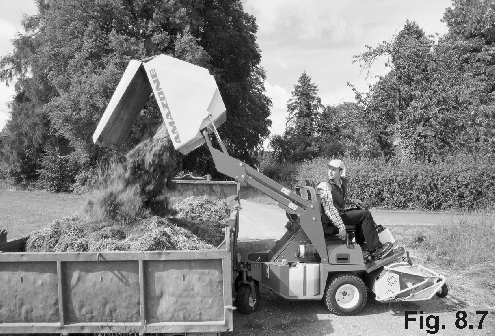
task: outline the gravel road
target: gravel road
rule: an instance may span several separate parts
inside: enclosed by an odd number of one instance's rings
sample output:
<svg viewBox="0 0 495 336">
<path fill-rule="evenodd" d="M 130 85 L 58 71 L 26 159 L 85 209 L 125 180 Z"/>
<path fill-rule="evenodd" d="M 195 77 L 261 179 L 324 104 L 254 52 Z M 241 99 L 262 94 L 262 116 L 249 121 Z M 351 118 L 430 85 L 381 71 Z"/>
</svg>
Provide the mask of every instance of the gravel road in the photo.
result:
<svg viewBox="0 0 495 336">
<path fill-rule="evenodd" d="M 480 328 L 481 313 L 475 313 L 486 308 L 470 306 L 452 293 L 444 300 L 436 297 L 431 300 L 418 302 L 380 303 L 370 299 L 362 312 L 356 316 L 343 317 L 330 314 L 321 301 L 290 301 L 282 298 L 262 285 L 259 311 L 249 315 L 234 312 L 234 331 L 225 335 L 394 335 L 495 335 L 495 309 L 489 310 Z M 241 204 L 239 237 L 241 250 L 254 246 L 268 246 L 285 233 L 286 214 L 276 206 L 242 200 Z M 455 214 L 443 213 L 397 212 L 378 210 L 372 210 L 372 214 L 378 223 L 388 226 L 401 225 L 440 225 L 448 222 Z M 463 316 L 466 312 L 466 327 L 462 319 L 456 319 Z"/>
</svg>

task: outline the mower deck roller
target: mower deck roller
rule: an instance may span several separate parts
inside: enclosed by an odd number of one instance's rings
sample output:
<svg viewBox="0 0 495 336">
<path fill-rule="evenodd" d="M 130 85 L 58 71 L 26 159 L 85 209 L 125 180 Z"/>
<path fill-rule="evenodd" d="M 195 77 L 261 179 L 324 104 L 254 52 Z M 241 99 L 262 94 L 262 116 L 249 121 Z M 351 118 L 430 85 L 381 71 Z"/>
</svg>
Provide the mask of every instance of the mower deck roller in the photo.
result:
<svg viewBox="0 0 495 336">
<path fill-rule="evenodd" d="M 412 265 L 406 262 L 400 262 L 384 266 L 383 270 L 373 284 L 372 289 L 376 296 L 376 300 L 385 302 L 396 301 L 413 301 L 428 300 L 432 298 L 436 293 L 440 293 L 445 283 L 445 277 L 425 267 L 418 265 Z"/>
</svg>

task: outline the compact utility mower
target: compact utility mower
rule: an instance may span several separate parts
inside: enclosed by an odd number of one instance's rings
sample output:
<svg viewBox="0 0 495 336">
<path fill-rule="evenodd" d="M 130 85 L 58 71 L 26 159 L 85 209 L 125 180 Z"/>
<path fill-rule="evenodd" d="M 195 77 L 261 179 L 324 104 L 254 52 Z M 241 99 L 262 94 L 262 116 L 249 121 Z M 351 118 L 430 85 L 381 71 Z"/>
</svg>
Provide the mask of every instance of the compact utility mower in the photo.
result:
<svg viewBox="0 0 495 336">
<path fill-rule="evenodd" d="M 355 227 L 347 227 L 347 240 L 325 238 L 323 231 L 321 205 L 315 188 L 310 186 L 300 186 L 293 191 L 276 182 L 244 163 L 230 156 L 216 129 L 221 124 L 226 120 L 226 110 L 214 79 L 207 70 L 165 55 L 161 55 L 144 60 L 130 62 L 106 110 L 119 113 L 105 113 L 94 135 L 94 142 L 111 147 L 121 142 L 152 92 L 157 101 L 172 142 L 176 149 L 185 154 L 206 143 L 218 171 L 236 180 L 259 190 L 275 200 L 296 224 L 285 233 L 270 251 L 253 253 L 245 260 L 239 259 L 234 267 L 236 296 L 235 301 L 238 310 L 248 314 L 258 308 L 260 299 L 259 284 L 262 283 L 288 300 L 324 300 L 329 310 L 339 315 L 352 315 L 362 310 L 366 304 L 368 293 L 373 293 L 378 302 L 427 300 L 436 295 L 442 297 L 446 296 L 448 291 L 444 276 L 425 267 L 413 264 L 403 247 L 396 247 L 384 259 L 374 260 L 353 241 Z M 389 230 L 384 229 L 380 234 L 381 242 L 394 242 Z M 216 149 L 210 137 L 213 133 L 216 140 Z"/>
</svg>

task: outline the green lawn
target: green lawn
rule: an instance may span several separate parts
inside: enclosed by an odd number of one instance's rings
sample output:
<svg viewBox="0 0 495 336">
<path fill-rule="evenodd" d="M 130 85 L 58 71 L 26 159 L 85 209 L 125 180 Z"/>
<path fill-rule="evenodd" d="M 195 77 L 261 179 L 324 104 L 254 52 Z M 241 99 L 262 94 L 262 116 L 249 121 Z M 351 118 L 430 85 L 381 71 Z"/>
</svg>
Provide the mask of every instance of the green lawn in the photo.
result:
<svg viewBox="0 0 495 336">
<path fill-rule="evenodd" d="M 32 231 L 47 227 L 52 221 L 80 212 L 85 202 L 85 196 L 66 194 L 57 194 L 39 191 L 22 191 L 0 190 L 0 229 L 7 230 L 9 240 L 27 235 Z"/>
</svg>

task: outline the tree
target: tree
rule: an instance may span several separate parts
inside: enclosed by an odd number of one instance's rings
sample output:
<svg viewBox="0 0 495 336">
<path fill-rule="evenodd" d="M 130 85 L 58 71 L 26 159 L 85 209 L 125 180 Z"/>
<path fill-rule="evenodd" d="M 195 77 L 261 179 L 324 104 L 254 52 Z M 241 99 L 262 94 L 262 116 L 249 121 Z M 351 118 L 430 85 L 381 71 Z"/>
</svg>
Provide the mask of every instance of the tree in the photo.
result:
<svg viewBox="0 0 495 336">
<path fill-rule="evenodd" d="M 472 151 L 473 145 L 481 142 L 473 135 L 482 131 L 484 139 L 489 139 L 489 132 L 476 125 L 478 119 L 484 122 L 494 118 L 486 115 L 486 104 L 491 104 L 478 77 L 473 75 L 473 69 L 478 68 L 473 62 L 462 56 L 462 51 L 466 41 L 454 43 L 449 34 L 441 39 L 436 45 L 432 37 L 427 37 L 415 22 L 407 22 L 403 29 L 391 42 L 385 42 L 356 57 L 366 68 L 380 56 L 387 56 L 390 72 L 379 79 L 366 95 L 357 95 L 360 104 L 366 113 L 366 117 L 385 156 L 403 161 L 418 160 L 435 161 L 455 151 Z M 485 111 L 485 115 L 480 118 L 476 111 Z M 481 109 L 475 106 L 485 106 Z"/>
<path fill-rule="evenodd" d="M 286 125 L 286 129 L 293 134 L 305 137 L 312 137 L 316 132 L 318 116 L 321 112 L 323 108 L 320 97 L 318 95 L 318 88 L 304 71 L 299 78 L 298 83 L 294 86 L 294 90 L 291 92 L 292 96 L 287 105 L 288 115 Z"/>
<path fill-rule="evenodd" d="M 15 80 L 15 90 L 16 94 L 13 101 L 8 104 L 11 111 L 11 117 L 4 130 L 4 140 L 0 147 L 0 159 L 6 167 L 6 172 L 16 183 L 24 185 L 31 183 L 38 178 L 45 144 L 49 142 L 54 143 L 60 143 L 64 140 L 54 133 L 50 123 L 49 117 L 43 109 L 43 104 L 47 103 L 54 94 L 53 89 L 50 85 L 45 72 L 40 68 L 35 51 L 39 48 L 40 42 L 38 31 L 39 16 L 25 17 L 22 22 L 25 32 L 24 36 L 19 34 L 17 38 L 13 40 L 14 52 L 0 59 L 0 80 L 11 86 Z M 41 3 L 39 7 L 40 13 L 44 13 L 45 8 Z"/>
<path fill-rule="evenodd" d="M 417 104 L 422 98 L 423 93 L 430 90 L 431 78 L 430 68 L 431 62 L 431 49 L 433 41 L 426 36 L 423 31 L 416 23 L 408 21 L 392 42 L 384 42 L 375 48 L 368 47 L 368 51 L 357 57 L 368 67 L 380 56 L 387 56 L 390 72 L 381 78 L 377 84 L 372 87 L 366 101 L 363 101 L 369 122 L 376 130 L 375 135 L 385 155 L 389 156 L 395 151 L 395 155 L 407 160 L 422 150 L 417 140 L 419 127 L 425 127 L 430 118 L 423 113 L 430 107 L 423 104 Z"/>
<path fill-rule="evenodd" d="M 140 59 L 162 53 L 208 68 L 215 77 L 227 108 L 227 124 L 220 130 L 233 155 L 249 163 L 253 163 L 256 152 L 268 133 L 270 100 L 266 97 L 263 84 L 265 77 L 264 71 L 259 67 L 260 55 L 255 36 L 257 27 L 254 18 L 243 11 L 240 1 L 225 2 L 184 0 L 180 1 L 138 0 L 134 1 L 88 0 L 46 1 L 38 0 L 39 14 L 26 19 L 25 29 L 30 33 L 18 37 L 14 44 L 14 53 L 1 58 L 2 80 L 23 79 L 30 85 L 19 86 L 18 93 L 24 92 L 48 120 L 47 132 L 50 136 L 66 140 L 55 142 L 71 152 L 81 167 L 93 166 L 111 156 L 124 154 L 99 148 L 92 144 L 91 136 L 129 60 Z M 124 147 L 125 152 L 141 140 L 146 130 L 154 127 L 162 121 L 155 101 L 149 101 L 143 110 Z M 197 165 L 201 162 L 212 162 L 204 150 L 191 154 L 185 162 L 185 168 L 205 173 L 212 170 L 211 164 Z M 40 151 L 44 151 L 46 141 L 42 141 Z"/>
<path fill-rule="evenodd" d="M 378 146 L 372 135 L 373 133 L 366 121 L 363 110 L 357 103 L 347 102 L 334 106 L 329 105 L 324 108 L 319 119 L 318 126 L 317 145 L 320 149 L 320 156 L 333 157 L 343 156 L 361 158 L 366 157 L 370 158 L 382 156 Z"/>
<path fill-rule="evenodd" d="M 254 17 L 244 12 L 240 1 L 219 1 L 210 0 L 201 2 L 198 13 L 205 25 L 197 28 L 199 45 L 208 53 L 210 60 L 210 69 L 215 77 L 227 109 L 227 120 L 219 132 L 231 155 L 251 165 L 257 165 L 257 158 L 263 142 L 268 136 L 271 122 L 268 118 L 270 114 L 271 100 L 266 96 L 264 84 L 266 76 L 265 72 L 259 65 L 261 58 L 260 52 L 256 41 L 257 26 Z M 212 160 L 207 150 L 203 147 L 184 158 L 184 168 L 202 173 L 215 173 Z"/>
<path fill-rule="evenodd" d="M 457 62 L 448 64 L 450 70 L 454 69 L 461 74 L 456 84 L 458 101 L 458 109 L 468 116 L 466 132 L 462 134 L 461 139 L 472 152 L 480 151 L 493 153 L 495 149 L 495 76 L 495 2 L 487 0 L 476 1 L 468 0 L 453 0 L 453 6 L 445 10 L 444 19 L 449 30 L 440 42 L 441 50 L 447 50 Z"/>
<path fill-rule="evenodd" d="M 286 128 L 282 136 L 276 136 L 272 138 L 270 144 L 274 151 L 274 155 L 277 162 L 298 162 L 316 157 L 320 154 L 317 137 L 319 134 L 318 128 L 320 115 L 323 109 L 321 99 L 318 95 L 318 88 L 304 71 L 299 78 L 297 83 L 291 93 L 292 95 L 287 105 L 288 117 L 287 116 Z"/>
</svg>

